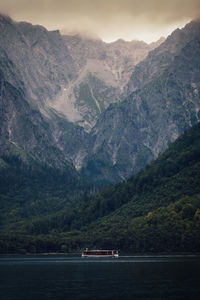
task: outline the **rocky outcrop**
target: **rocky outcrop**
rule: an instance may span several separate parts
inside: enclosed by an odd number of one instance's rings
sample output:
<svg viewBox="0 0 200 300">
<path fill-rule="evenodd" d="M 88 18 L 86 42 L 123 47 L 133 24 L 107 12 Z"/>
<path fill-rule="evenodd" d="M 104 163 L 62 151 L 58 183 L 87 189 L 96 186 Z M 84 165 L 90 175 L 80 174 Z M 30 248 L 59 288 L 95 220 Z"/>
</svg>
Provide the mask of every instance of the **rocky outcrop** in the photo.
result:
<svg viewBox="0 0 200 300">
<path fill-rule="evenodd" d="M 0 150 L 0 155 L 18 155 L 24 160 L 28 162 L 29 158 L 38 160 L 42 162 L 58 168 L 72 167 L 72 161 L 58 148 L 55 133 L 55 122 L 53 122 L 55 114 L 48 109 L 46 103 L 58 93 L 63 83 L 67 83 L 75 74 L 75 67 L 59 32 L 49 32 L 44 28 L 40 26 L 33 26 L 27 23 L 15 23 L 8 17 L 0 16 L 0 99 L 1 111 L 0 109 L 1 134 L 0 139 L 1 143 Z"/>
<path fill-rule="evenodd" d="M 173 62 L 175 58 L 185 46 L 200 35 L 199 20 L 195 20 L 188 24 L 182 29 L 177 29 L 170 35 L 169 35 L 167 39 L 152 51 L 148 54 L 147 58 L 137 65 L 135 69 L 130 78 L 129 82 L 127 86 L 127 94 L 129 94 L 133 91 L 143 86 L 147 83 L 160 76 L 164 71 Z"/>
<path fill-rule="evenodd" d="M 16 87 L 26 90 L 27 98 L 29 102 L 33 103 L 39 107 L 42 107 L 48 99 L 52 99 L 61 90 L 62 86 L 69 82 L 76 74 L 74 63 L 58 31 L 47 31 L 43 26 L 34 26 L 28 23 L 16 23 L 9 18 L 1 15 L 0 18 L 0 28 L 1 32 L 0 39 L 0 59 L 6 80 Z"/>
<path fill-rule="evenodd" d="M 106 183 L 110 183 L 125 179 L 143 168 L 181 134 L 184 130 L 198 122 L 200 118 L 200 64 L 200 39 L 200 21 L 190 22 L 183 30 L 177 30 L 170 36 L 155 49 L 156 44 L 150 45 L 140 42 L 126 42 L 122 40 L 107 44 L 99 40 L 88 39 L 77 36 L 68 36 L 62 37 L 58 31 L 50 32 L 40 26 L 33 26 L 27 23 L 15 23 L 8 17 L 0 16 L 0 76 L 1 124 L 1 156 L 11 153 L 18 154 L 25 162 L 31 158 L 60 169 L 69 168 L 70 172 L 76 168 L 85 177 L 91 181 Z M 1 158 L 0 166 L 6 167 Z"/>
<path fill-rule="evenodd" d="M 90 131 L 96 122 L 101 113 L 112 103 L 120 102 L 124 96 L 124 88 L 129 80 L 135 66 L 148 55 L 146 54 L 164 40 L 161 40 L 156 44 L 147 45 L 146 43 L 138 41 L 127 42 L 123 40 L 119 40 L 109 44 L 97 39 L 88 38 L 77 35 L 73 36 L 62 36 L 78 71 L 78 77 L 70 82 L 70 84 L 64 88 L 62 90 L 58 96 L 51 104 L 55 109 L 64 113 L 69 120 L 83 127 L 86 131 Z"/>
<path fill-rule="evenodd" d="M 193 22 L 180 31 L 176 31 L 157 49 L 150 53 L 146 59 L 136 67 L 134 72 L 131 77 L 135 91 L 131 93 L 126 100 L 118 104 L 113 104 L 102 114 L 91 132 L 91 137 L 92 145 L 84 166 L 82 170 L 83 174 L 101 180 L 109 181 L 122 180 L 141 169 L 161 152 L 186 129 L 200 121 L 200 99 L 199 95 L 200 89 L 200 40 L 199 38 L 200 22 Z M 161 64 L 162 53 L 167 53 L 168 58 L 164 56 L 164 60 Z M 141 77 L 137 74 L 139 69 L 144 71 L 140 73 Z M 180 36 L 185 36 L 180 44 Z M 171 49 L 170 54 L 167 49 Z M 174 43 L 178 40 L 178 44 Z"/>
</svg>

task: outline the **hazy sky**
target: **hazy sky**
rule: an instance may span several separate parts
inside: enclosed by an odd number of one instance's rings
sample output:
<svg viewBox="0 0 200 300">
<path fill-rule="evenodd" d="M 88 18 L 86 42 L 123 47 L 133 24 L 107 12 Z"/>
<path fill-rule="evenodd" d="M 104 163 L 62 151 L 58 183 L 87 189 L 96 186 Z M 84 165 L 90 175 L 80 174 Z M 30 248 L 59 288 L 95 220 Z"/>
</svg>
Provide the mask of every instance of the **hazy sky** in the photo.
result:
<svg viewBox="0 0 200 300">
<path fill-rule="evenodd" d="M 27 21 L 33 24 L 41 24 L 50 30 L 57 29 L 65 29 L 69 31 L 83 31 L 90 32 L 100 37 L 104 40 L 108 42 L 121 38 L 128 40 L 136 39 L 151 42 L 156 40 L 161 36 L 166 36 L 171 33 L 174 29 L 183 27 L 186 23 L 195 18 L 199 17 L 200 7 L 200 0 L 0 0 L 0 11 L 9 15 L 17 21 Z"/>
</svg>

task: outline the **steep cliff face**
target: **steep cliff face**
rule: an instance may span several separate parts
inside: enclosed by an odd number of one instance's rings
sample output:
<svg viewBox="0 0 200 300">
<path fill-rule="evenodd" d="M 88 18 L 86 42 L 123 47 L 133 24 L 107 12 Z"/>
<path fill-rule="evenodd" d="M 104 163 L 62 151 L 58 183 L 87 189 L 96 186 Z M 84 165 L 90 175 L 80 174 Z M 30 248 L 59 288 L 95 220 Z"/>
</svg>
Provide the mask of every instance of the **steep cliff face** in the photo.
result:
<svg viewBox="0 0 200 300">
<path fill-rule="evenodd" d="M 200 39 L 200 22 L 196 21 L 189 24 L 182 30 L 177 30 L 165 41 L 161 40 L 156 44 L 150 45 L 140 42 L 125 42 L 121 40 L 108 44 L 98 40 L 89 39 L 78 36 L 62 36 L 57 32 L 50 32 L 40 26 L 33 26 L 27 23 L 15 23 L 9 17 L 0 16 L 0 71 L 1 129 L 1 156 L 16 153 L 25 161 L 30 157 L 48 165 L 58 168 L 69 168 L 70 172 L 75 172 L 73 166 L 85 177 L 92 181 L 108 183 L 124 179 L 141 169 L 161 152 L 187 128 L 198 122 L 200 118 L 200 64 Z M 0 165 L 5 166 L 2 158 Z M 125 101 L 122 96 L 127 95 Z"/>
<path fill-rule="evenodd" d="M 128 42 L 121 40 L 108 44 L 100 40 L 74 35 L 76 36 L 62 36 L 78 71 L 78 77 L 72 81 L 69 85 L 62 89 L 58 96 L 51 104 L 55 109 L 64 113 L 69 120 L 83 126 L 86 131 L 90 131 L 96 122 L 101 113 L 112 103 L 119 102 L 122 98 L 121 96 L 124 92 L 124 87 L 128 82 L 136 64 L 145 58 L 149 51 L 151 50 L 163 41 L 163 40 L 158 41 L 158 44 L 154 44 L 148 45 L 143 42 L 136 41 Z"/>
<path fill-rule="evenodd" d="M 72 164 L 67 156 L 56 146 L 54 138 L 52 134 L 52 129 L 48 119 L 47 119 L 41 114 L 39 110 L 31 106 L 27 100 L 22 89 L 18 89 L 2 78 L 4 76 L 0 72 L 0 107 L 1 111 L 0 128 L 0 156 L 10 156 L 14 155 L 19 156 L 22 160 L 28 164 L 32 160 L 37 160 L 44 164 L 61 169 L 68 168 L 73 169 Z"/>
<path fill-rule="evenodd" d="M 27 23 L 15 23 L 9 18 L 4 16 L 0 16 L 0 94 L 1 116 L 0 120 L 1 124 L 1 139 L 0 155 L 18 155 L 28 163 L 29 158 L 35 159 L 52 166 L 59 168 L 73 168 L 69 158 L 57 147 L 57 138 L 55 134 L 56 125 L 54 125 L 55 114 L 49 110 L 47 104 L 50 98 L 54 98 L 60 89 L 63 83 L 69 82 L 70 78 L 76 74 L 74 65 L 60 34 L 57 32 L 49 32 L 41 26 L 33 26 Z"/>
<path fill-rule="evenodd" d="M 146 60 L 139 64 L 131 78 L 133 81 L 138 75 L 138 68 L 142 66 L 145 72 L 141 74 L 147 78 L 144 82 L 140 81 L 140 87 L 134 92 L 123 102 L 111 105 L 101 116 L 91 132 L 92 147 L 89 155 L 82 170 L 83 174 L 90 176 L 94 173 L 98 180 L 106 179 L 112 181 L 127 178 L 131 174 L 137 172 L 162 151 L 167 148 L 168 144 L 173 141 L 187 128 L 200 121 L 200 99 L 199 95 L 200 89 L 200 41 L 199 37 L 200 23 L 195 21 L 183 29 L 183 35 L 179 30 L 174 32 L 158 49 L 150 53 Z M 163 63 L 161 66 L 159 58 L 156 65 L 157 53 L 160 51 L 164 52 L 165 47 L 178 50 Z M 152 68 L 156 71 L 147 77 L 145 70 L 149 70 L 150 67 L 149 56 L 154 64 Z M 181 34 L 185 37 L 181 47 L 179 38 Z M 179 41 L 178 47 L 173 45 L 176 39 Z"/>
<path fill-rule="evenodd" d="M 83 160 L 87 155 L 91 144 L 90 139 L 86 131 L 90 131 L 100 115 L 111 103 L 121 101 L 120 95 L 136 63 L 143 59 L 154 45 L 148 45 L 142 42 L 127 42 L 120 40 L 114 43 L 108 44 L 98 40 L 77 36 L 66 36 L 62 37 L 58 31 L 49 32 L 41 26 L 36 26 L 23 22 L 18 23 L 5 16 L 1 15 L 0 20 L 1 33 L 0 38 L 0 55 L 2 120 L 1 135 L 2 144 L 1 153 L 5 150 L 16 148 L 26 150 L 42 160 L 58 164 L 59 158 L 54 157 L 56 148 L 62 163 L 66 159 L 73 162 L 77 169 L 81 167 Z M 54 147 L 52 154 L 45 155 L 45 148 Z"/>
<path fill-rule="evenodd" d="M 1 66 L 4 71 L 4 75 L 7 81 L 17 88 L 19 87 L 26 90 L 27 97 L 30 101 L 28 102 L 33 102 L 40 107 L 49 99 L 54 98 L 63 85 L 69 82 L 72 77 L 76 75 L 75 67 L 61 36 L 58 31 L 49 32 L 41 26 L 34 26 L 28 23 L 15 23 L 9 18 L 4 16 L 0 16 L 0 27 L 1 31 L 0 40 L 0 54 Z"/>
<path fill-rule="evenodd" d="M 189 22 L 183 29 L 176 29 L 165 41 L 165 42 L 160 45 L 148 54 L 147 58 L 137 65 L 130 78 L 129 82 L 127 86 L 127 93 L 129 94 L 133 91 L 143 86 L 147 83 L 160 76 L 164 71 L 173 62 L 175 58 L 185 46 L 200 35 L 200 29 L 199 20 Z"/>
</svg>

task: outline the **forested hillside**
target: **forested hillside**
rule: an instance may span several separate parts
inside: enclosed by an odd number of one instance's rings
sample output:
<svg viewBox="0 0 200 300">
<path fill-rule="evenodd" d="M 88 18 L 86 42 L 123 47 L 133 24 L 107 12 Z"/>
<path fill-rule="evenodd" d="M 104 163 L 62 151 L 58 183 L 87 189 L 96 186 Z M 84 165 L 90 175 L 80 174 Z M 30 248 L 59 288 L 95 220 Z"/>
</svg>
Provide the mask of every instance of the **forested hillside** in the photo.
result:
<svg viewBox="0 0 200 300">
<path fill-rule="evenodd" d="M 19 220 L 36 216 L 44 217 L 46 215 L 56 212 L 79 199 L 85 194 L 92 193 L 93 187 L 82 180 L 78 174 L 73 168 L 69 166 L 61 170 L 58 168 L 52 167 L 30 157 L 26 158 L 28 161 L 23 161 L 16 155 L 2 155 L 0 174 L 0 224 L 2 225 Z"/>
<path fill-rule="evenodd" d="M 168 150 L 161 155 L 141 172 L 123 183 L 117 184 L 91 197 L 86 192 L 83 198 L 70 207 L 63 208 L 55 214 L 51 213 L 44 217 L 25 218 L 18 222 L 5 224 L 1 228 L 1 252 L 26 252 L 79 251 L 84 247 L 117 248 L 125 252 L 196 252 L 200 252 L 200 244 L 199 240 L 200 230 L 200 123 L 188 131 L 170 146 Z"/>
</svg>

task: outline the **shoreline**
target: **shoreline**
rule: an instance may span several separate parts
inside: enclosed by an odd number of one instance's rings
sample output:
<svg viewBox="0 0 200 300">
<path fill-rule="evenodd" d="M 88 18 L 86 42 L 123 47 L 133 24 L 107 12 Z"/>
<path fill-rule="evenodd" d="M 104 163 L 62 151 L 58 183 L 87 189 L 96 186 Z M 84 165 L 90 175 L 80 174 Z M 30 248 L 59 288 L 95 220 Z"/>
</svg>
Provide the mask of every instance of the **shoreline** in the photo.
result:
<svg viewBox="0 0 200 300">
<path fill-rule="evenodd" d="M 199 257 L 200 259 L 200 253 L 173 253 L 169 254 L 165 253 L 160 253 L 156 254 L 129 254 L 125 255 L 125 254 L 120 255 L 119 253 L 119 258 L 186 258 Z M 57 256 L 64 257 L 64 256 L 69 257 L 81 257 L 81 253 L 79 252 L 80 253 L 75 252 L 77 253 L 23 253 L 25 254 L 21 253 L 0 254 L 0 258 L 7 257 L 40 257 L 38 256 L 44 257 L 48 257 L 52 256 L 53 257 Z"/>
</svg>

